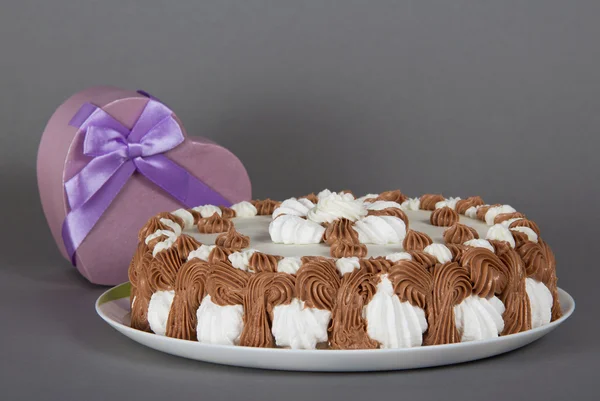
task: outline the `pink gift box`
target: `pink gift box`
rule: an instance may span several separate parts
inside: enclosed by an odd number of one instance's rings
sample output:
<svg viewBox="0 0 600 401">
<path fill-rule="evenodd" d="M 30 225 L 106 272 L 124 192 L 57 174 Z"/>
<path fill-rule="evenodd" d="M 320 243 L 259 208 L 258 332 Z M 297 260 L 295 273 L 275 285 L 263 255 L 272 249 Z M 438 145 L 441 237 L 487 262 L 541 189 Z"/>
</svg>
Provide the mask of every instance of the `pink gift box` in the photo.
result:
<svg viewBox="0 0 600 401">
<path fill-rule="evenodd" d="M 135 125 L 149 102 L 157 101 L 137 92 L 109 87 L 94 87 L 75 94 L 62 104 L 51 117 L 43 133 L 38 152 L 37 165 L 38 184 L 43 210 L 55 241 L 64 257 L 71 260 L 63 238 L 62 227 L 66 217 L 71 211 L 64 184 L 83 170 L 93 158 L 84 154 L 85 130 L 69 124 L 81 108 L 88 103 L 98 107 L 129 130 Z M 77 269 L 90 281 L 98 284 L 113 285 L 127 280 L 127 268 L 137 245 L 137 232 L 150 217 L 160 212 L 171 211 L 186 206 L 136 170 L 130 177 L 77 248 L 74 259 Z M 230 203 L 251 199 L 251 187 L 248 175 L 242 163 L 228 150 L 207 139 L 199 137 L 187 137 L 179 118 L 171 115 L 183 135 L 183 142 L 162 154 L 168 158 Z M 201 201 L 195 206 L 207 203 Z"/>
</svg>

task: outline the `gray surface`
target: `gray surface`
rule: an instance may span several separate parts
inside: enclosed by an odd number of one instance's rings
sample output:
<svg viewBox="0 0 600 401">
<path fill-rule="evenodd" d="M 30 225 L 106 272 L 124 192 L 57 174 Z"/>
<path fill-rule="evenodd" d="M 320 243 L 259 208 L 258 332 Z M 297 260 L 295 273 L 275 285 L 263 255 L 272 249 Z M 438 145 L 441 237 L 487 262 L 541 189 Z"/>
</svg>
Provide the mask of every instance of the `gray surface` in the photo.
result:
<svg viewBox="0 0 600 401">
<path fill-rule="evenodd" d="M 0 294 L 0 399 L 94 400 L 119 399 L 172 400 L 230 398 L 270 400 L 359 399 L 378 397 L 382 399 L 593 399 L 599 359 L 597 297 L 595 293 L 600 275 L 596 252 L 599 190 L 600 64 L 599 1 L 450 1 L 430 2 L 278 1 L 109 1 L 5 1 L 0 2 L 0 174 L 2 185 L 0 208 L 4 213 L 1 247 Z M 204 134 L 229 148 L 244 161 L 253 180 L 255 196 L 281 198 L 327 187 L 365 192 L 397 187 L 412 195 L 437 190 L 453 196 L 479 194 L 489 201 L 510 203 L 538 222 L 558 257 L 560 283 L 579 303 L 575 315 L 554 333 L 526 348 L 497 358 L 446 368 L 371 374 L 302 374 L 240 369 L 193 362 L 157 353 L 121 337 L 94 314 L 93 301 L 104 289 L 86 283 L 58 254 L 46 228 L 37 197 L 34 163 L 40 132 L 55 107 L 73 92 L 98 83 L 148 89 L 175 109 L 190 133 Z"/>
</svg>

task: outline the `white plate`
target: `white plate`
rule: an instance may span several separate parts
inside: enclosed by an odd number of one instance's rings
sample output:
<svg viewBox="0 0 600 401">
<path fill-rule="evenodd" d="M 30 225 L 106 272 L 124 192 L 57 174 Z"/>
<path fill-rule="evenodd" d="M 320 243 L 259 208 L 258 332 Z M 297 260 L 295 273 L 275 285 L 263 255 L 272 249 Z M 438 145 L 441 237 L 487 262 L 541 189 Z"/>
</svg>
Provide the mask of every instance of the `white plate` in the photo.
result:
<svg viewBox="0 0 600 401">
<path fill-rule="evenodd" d="M 283 370 L 310 371 L 369 371 L 411 369 L 452 364 L 475 360 L 493 356 L 522 347 L 544 336 L 566 320 L 575 310 L 574 298 L 559 288 L 559 295 L 563 313 L 561 318 L 545 326 L 527 331 L 490 340 L 402 349 L 358 350 L 306 350 L 270 349 L 236 346 L 213 345 L 161 336 L 130 328 L 129 283 L 124 283 L 109 290 L 99 297 L 96 303 L 96 311 L 105 321 L 118 331 L 133 340 L 146 346 L 166 353 L 207 362 L 246 367 Z"/>
</svg>

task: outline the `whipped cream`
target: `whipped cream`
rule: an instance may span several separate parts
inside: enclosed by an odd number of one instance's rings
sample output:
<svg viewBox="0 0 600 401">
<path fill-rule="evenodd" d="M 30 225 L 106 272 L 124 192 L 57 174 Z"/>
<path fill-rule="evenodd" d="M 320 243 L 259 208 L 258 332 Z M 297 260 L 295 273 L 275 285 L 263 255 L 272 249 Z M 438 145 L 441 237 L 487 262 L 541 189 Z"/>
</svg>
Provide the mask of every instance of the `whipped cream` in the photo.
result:
<svg viewBox="0 0 600 401">
<path fill-rule="evenodd" d="M 505 312 L 505 307 L 501 300 L 495 296 L 488 299 L 475 295 L 471 295 L 454 307 L 455 321 L 456 327 L 461 336 L 461 341 L 463 342 L 488 339 L 497 337 L 504 329 L 504 321 L 501 315 Z"/>
<path fill-rule="evenodd" d="M 190 252 L 187 259 L 188 261 L 193 259 L 195 258 L 200 259 L 204 261 L 208 261 L 208 257 L 212 251 L 217 246 L 213 245 L 209 245 L 209 246 L 202 244 L 199 248 Z"/>
<path fill-rule="evenodd" d="M 288 347 L 294 349 L 315 349 L 317 344 L 328 341 L 328 328 L 331 317 L 331 311 L 306 307 L 304 302 L 294 297 L 289 305 L 278 305 L 273 308 L 273 319 L 271 331 L 274 337 L 277 346 L 282 347 Z"/>
<path fill-rule="evenodd" d="M 347 273 L 350 273 L 356 269 L 360 269 L 359 259 L 356 257 L 347 257 L 343 258 L 338 258 L 335 263 L 337 269 L 341 276 Z"/>
<path fill-rule="evenodd" d="M 272 217 L 274 219 L 283 214 L 292 215 L 303 217 L 307 216 L 309 210 L 315 207 L 314 203 L 309 200 L 305 198 L 298 199 L 294 198 L 290 198 L 283 201 L 279 207 L 274 210 Z"/>
<path fill-rule="evenodd" d="M 491 243 L 489 241 L 482 239 L 474 239 L 466 241 L 462 244 L 464 245 L 472 247 L 478 247 L 485 248 L 491 251 L 491 252 L 495 252 L 495 250 Z"/>
<path fill-rule="evenodd" d="M 410 210 L 415 211 L 420 209 L 420 198 L 408 198 L 408 199 L 401 203 L 401 209 L 406 210 Z"/>
<path fill-rule="evenodd" d="M 499 224 L 501 224 L 506 227 L 508 228 L 513 222 L 524 219 L 519 217 L 517 218 L 512 218 L 504 221 Z"/>
<path fill-rule="evenodd" d="M 173 290 L 169 290 L 167 291 L 158 291 L 152 294 L 148 308 L 147 317 L 151 330 L 156 334 L 164 336 L 166 333 L 166 326 L 170 310 L 175 294 Z"/>
<path fill-rule="evenodd" d="M 509 205 L 500 205 L 502 206 L 498 206 L 490 207 L 488 210 L 485 215 L 485 222 L 489 225 L 494 225 L 494 221 L 496 217 L 500 214 L 508 213 L 512 213 L 516 212 L 516 209 Z"/>
<path fill-rule="evenodd" d="M 519 232 L 527 234 L 528 240 L 537 243 L 538 241 L 538 237 L 537 233 L 530 228 L 523 226 L 519 226 L 521 227 L 515 227 L 509 230 Z"/>
<path fill-rule="evenodd" d="M 455 210 L 457 202 L 462 199 L 459 197 L 451 197 L 446 199 L 445 199 L 436 203 L 435 206 L 436 209 L 446 207 L 448 207 Z"/>
<path fill-rule="evenodd" d="M 423 251 L 433 256 L 437 259 L 439 263 L 444 263 L 452 261 L 452 253 L 449 248 L 442 244 L 434 243 L 425 247 Z"/>
<path fill-rule="evenodd" d="M 367 194 L 363 196 L 356 199 L 362 202 L 364 202 L 369 199 L 375 199 L 379 197 L 379 194 Z"/>
<path fill-rule="evenodd" d="M 177 238 L 177 235 L 173 231 L 169 230 L 158 230 L 146 237 L 145 242 L 147 244 L 152 240 L 161 236 L 166 236 L 167 238 L 160 242 L 156 244 L 153 250 L 153 258 L 160 252 L 164 250 L 168 249 L 173 245 Z"/>
<path fill-rule="evenodd" d="M 212 205 L 204 205 L 202 206 L 194 207 L 193 210 L 199 212 L 202 218 L 208 218 L 212 216 L 212 215 L 216 213 L 220 216 L 222 216 L 222 212 L 220 208 L 216 206 Z"/>
<path fill-rule="evenodd" d="M 464 214 L 468 217 L 474 219 L 478 218 L 477 217 L 477 210 L 483 205 L 478 205 L 480 206 L 472 206 L 466 209 Z"/>
<path fill-rule="evenodd" d="M 258 250 L 252 249 L 245 250 L 231 253 L 228 257 L 228 259 L 231 263 L 234 268 L 245 271 L 251 271 L 249 268 L 249 261 L 251 257 Z"/>
<path fill-rule="evenodd" d="M 363 309 L 363 314 L 367 322 L 367 333 L 369 337 L 377 341 L 381 344 L 381 348 L 408 348 L 422 345 L 423 333 L 427 330 L 428 326 L 424 311 L 420 308 L 412 305 L 408 302 L 402 302 L 394 292 L 392 284 L 386 275 L 382 275 L 375 294 L 371 300 Z"/>
<path fill-rule="evenodd" d="M 276 243 L 291 244 L 315 244 L 321 242 L 325 229 L 324 227 L 314 221 L 306 220 L 300 217 L 291 215 L 281 215 L 269 224 L 269 232 L 272 242 Z"/>
<path fill-rule="evenodd" d="M 221 306 L 212 302 L 210 295 L 206 295 L 203 299 L 197 311 L 197 340 L 202 343 L 226 345 L 238 345 L 243 328 L 243 305 L 231 305 Z"/>
<path fill-rule="evenodd" d="M 401 205 L 399 203 L 391 201 L 376 201 L 366 205 L 367 210 L 383 210 L 389 208 L 395 208 L 402 209 Z"/>
<path fill-rule="evenodd" d="M 232 205 L 231 208 L 232 209 L 236 212 L 236 217 L 246 218 L 253 217 L 257 215 L 257 210 L 255 206 L 251 203 L 247 201 L 243 201 Z"/>
<path fill-rule="evenodd" d="M 296 274 L 302 265 L 301 257 L 285 257 L 278 261 L 277 270 L 279 272 L 291 274 Z"/>
<path fill-rule="evenodd" d="M 391 244 L 401 244 L 406 234 L 406 226 L 403 220 L 394 216 L 368 216 L 355 222 L 354 226 L 352 228 L 358 233 L 359 241 L 364 244 L 376 244 L 380 245 Z"/>
<path fill-rule="evenodd" d="M 330 192 L 323 195 L 323 192 L 319 194 L 319 199 L 315 207 L 309 210 L 307 214 L 307 218 L 312 221 L 318 223 L 330 223 L 337 219 L 344 218 L 355 221 L 368 214 L 363 202 L 354 199 L 351 194 Z"/>
<path fill-rule="evenodd" d="M 493 224 L 489 229 L 486 235 L 486 239 L 491 240 L 495 240 L 508 242 L 513 249 L 515 246 L 515 241 L 509 229 L 501 224 Z"/>
<path fill-rule="evenodd" d="M 405 252 L 395 252 L 397 253 L 392 253 L 387 255 L 385 258 L 390 261 L 394 263 L 399 261 L 402 260 L 412 260 L 412 255 L 409 254 L 411 253 Z"/>
<path fill-rule="evenodd" d="M 182 219 L 184 227 L 183 228 L 187 230 L 193 229 L 195 227 L 193 215 L 187 210 L 185 209 L 181 208 L 174 211 L 170 214 L 172 214 Z"/>
<path fill-rule="evenodd" d="M 550 323 L 552 314 L 551 311 L 553 303 L 553 298 L 551 292 L 543 283 L 531 278 L 526 278 L 526 291 L 530 302 L 531 312 L 531 325 L 533 329 Z"/>
</svg>

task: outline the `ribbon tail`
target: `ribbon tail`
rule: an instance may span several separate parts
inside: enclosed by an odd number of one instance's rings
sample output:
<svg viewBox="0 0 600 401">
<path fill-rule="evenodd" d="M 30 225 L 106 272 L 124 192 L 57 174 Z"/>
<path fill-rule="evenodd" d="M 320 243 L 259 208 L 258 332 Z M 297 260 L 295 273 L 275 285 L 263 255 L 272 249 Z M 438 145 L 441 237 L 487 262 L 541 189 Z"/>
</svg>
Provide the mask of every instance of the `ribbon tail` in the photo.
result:
<svg viewBox="0 0 600 401">
<path fill-rule="evenodd" d="M 232 203 L 225 198 L 213 189 L 192 175 L 186 170 L 164 155 L 157 155 L 150 157 L 133 159 L 139 172 L 178 200 L 187 207 L 193 207 L 205 204 L 221 205 L 230 207 Z"/>
<path fill-rule="evenodd" d="M 107 180 L 101 191 L 99 191 L 78 207 L 71 210 L 67 215 L 63 223 L 62 230 L 62 236 L 65 246 L 68 255 L 74 265 L 76 264 L 75 252 L 90 232 L 109 206 L 113 200 L 121 190 L 135 170 L 135 165 L 131 162 L 126 162 L 116 170 L 112 176 Z"/>
</svg>

